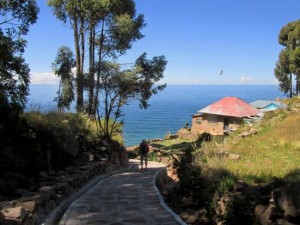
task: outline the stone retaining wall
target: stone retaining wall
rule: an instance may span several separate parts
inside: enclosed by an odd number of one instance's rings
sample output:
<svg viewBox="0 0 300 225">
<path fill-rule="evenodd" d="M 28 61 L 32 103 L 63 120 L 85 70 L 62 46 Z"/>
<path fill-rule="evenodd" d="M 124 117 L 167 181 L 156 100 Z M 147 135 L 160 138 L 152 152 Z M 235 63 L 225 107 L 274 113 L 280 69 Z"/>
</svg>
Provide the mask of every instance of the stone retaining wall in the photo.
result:
<svg viewBox="0 0 300 225">
<path fill-rule="evenodd" d="M 50 212 L 54 209 L 64 200 L 72 194 L 76 192 L 89 181 L 93 178 L 98 175 L 107 173 L 125 166 L 121 161 L 125 158 L 128 160 L 126 156 L 117 156 L 112 158 L 101 161 L 88 163 L 83 166 L 75 167 L 68 167 L 48 177 L 48 181 L 46 180 L 37 184 L 38 191 L 25 193 L 22 198 L 11 201 L 0 202 L 0 225 L 31 225 L 40 224 Z"/>
</svg>

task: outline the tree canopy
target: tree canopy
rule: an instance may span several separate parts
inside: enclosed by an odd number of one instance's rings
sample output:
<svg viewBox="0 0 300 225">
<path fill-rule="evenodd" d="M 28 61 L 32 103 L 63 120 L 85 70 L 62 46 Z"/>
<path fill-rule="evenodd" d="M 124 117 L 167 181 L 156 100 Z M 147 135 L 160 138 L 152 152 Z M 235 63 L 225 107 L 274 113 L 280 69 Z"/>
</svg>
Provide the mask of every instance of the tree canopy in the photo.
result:
<svg viewBox="0 0 300 225">
<path fill-rule="evenodd" d="M 287 25 L 282 28 L 279 34 L 278 40 L 281 45 L 285 48 L 280 52 L 278 62 L 277 60 L 276 66 L 274 72 L 276 77 L 280 83 L 280 88 L 284 93 L 289 94 L 289 97 L 291 97 L 298 94 L 300 90 L 300 20 L 298 20 L 287 24 Z M 295 90 L 293 90 L 293 79 L 296 79 Z"/>
<path fill-rule="evenodd" d="M 58 108 L 61 112 L 65 108 L 69 109 L 70 107 L 71 102 L 75 99 L 75 97 L 73 89 L 74 87 L 73 82 L 74 78 L 73 75 L 72 70 L 75 65 L 74 55 L 70 48 L 65 46 L 63 46 L 58 49 L 58 52 L 55 60 L 53 64 L 52 65 L 54 73 L 60 78 L 60 82 L 59 86 L 58 97 L 54 99 L 56 100 L 58 104 Z"/>
<path fill-rule="evenodd" d="M 103 103 L 98 110 L 100 131 L 102 135 L 108 138 L 112 136 L 116 126 L 115 126 L 117 119 L 123 116 L 122 111 L 122 107 L 134 100 L 138 100 L 140 103 L 140 107 L 145 109 L 149 106 L 148 101 L 152 95 L 157 93 L 165 88 L 166 84 L 161 85 L 157 85 L 156 82 L 162 79 L 167 62 L 164 56 L 153 57 L 153 60 L 148 60 L 144 52 L 136 61 L 134 66 L 132 69 L 122 70 L 119 64 L 112 62 L 103 62 L 100 79 L 101 97 Z M 102 121 L 101 118 L 105 118 Z"/>
<path fill-rule="evenodd" d="M 87 83 L 89 91 L 88 110 L 89 114 L 96 114 L 95 110 L 98 104 L 99 82 L 101 60 L 112 58 L 116 58 L 120 55 L 124 54 L 127 50 L 131 48 L 131 44 L 144 36 L 140 32 L 144 24 L 143 15 L 136 15 L 134 0 L 67 0 L 48 0 L 48 4 L 53 10 L 53 14 L 64 23 L 70 23 L 74 33 L 74 39 L 76 62 L 76 78 L 77 112 L 82 112 L 84 109 L 84 84 Z M 85 53 L 86 43 L 88 45 L 89 53 L 89 70 L 88 82 L 85 82 L 84 71 Z M 98 59 L 94 56 L 97 51 Z M 95 83 L 95 75 L 97 78 Z M 87 40 L 88 33 L 88 43 Z"/>
<path fill-rule="evenodd" d="M 21 1 L 17 0 L 11 0 L 9 1 L 0 1 L 0 91 L 8 100 L 9 104 L 22 108 L 25 106 L 26 96 L 28 95 L 29 75 L 30 70 L 23 57 L 26 45 L 26 40 L 22 37 L 27 34 L 30 26 L 36 22 L 39 10 L 35 0 L 25 0 Z"/>
<path fill-rule="evenodd" d="M 99 124 L 99 134 L 107 137 L 111 137 L 115 128 L 115 124 L 118 118 L 122 116 L 121 107 L 132 100 L 139 100 L 141 108 L 148 108 L 148 101 L 152 95 L 163 89 L 165 85 L 155 85 L 162 77 L 167 63 L 164 56 L 155 57 L 151 60 L 146 59 L 146 53 L 142 54 L 136 61 L 131 69 L 125 70 L 121 70 L 121 65 L 117 63 L 118 57 L 126 53 L 126 51 L 132 47 L 132 44 L 143 37 L 141 31 L 145 24 L 143 14 L 137 14 L 134 0 L 48 0 L 48 4 L 53 10 L 53 14 L 64 23 L 70 23 L 74 33 L 74 40 L 76 68 L 76 80 L 77 112 L 87 112 L 90 116 L 98 117 Z M 88 60 L 84 59 L 86 45 L 88 46 Z M 84 108 L 84 96 L 88 96 L 86 108 Z M 88 70 L 85 72 L 84 62 L 88 61 Z M 88 95 L 83 94 L 85 90 L 88 91 Z"/>
</svg>

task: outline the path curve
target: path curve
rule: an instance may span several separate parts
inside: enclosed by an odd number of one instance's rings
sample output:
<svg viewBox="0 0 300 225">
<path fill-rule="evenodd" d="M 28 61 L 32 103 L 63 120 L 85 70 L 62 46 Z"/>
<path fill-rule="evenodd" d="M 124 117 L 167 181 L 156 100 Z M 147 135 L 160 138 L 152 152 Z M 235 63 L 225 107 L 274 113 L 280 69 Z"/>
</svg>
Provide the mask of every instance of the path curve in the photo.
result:
<svg viewBox="0 0 300 225">
<path fill-rule="evenodd" d="M 71 204 L 60 221 L 59 225 L 130 225 L 134 224 L 171 225 L 185 224 L 180 218 L 180 217 L 164 204 L 163 200 L 154 183 L 157 175 L 165 166 L 159 163 L 153 162 L 148 162 L 148 170 L 140 170 L 138 165 L 139 161 L 135 160 L 130 161 L 131 166 L 130 170 L 113 175 L 99 182 L 83 195 Z"/>
</svg>

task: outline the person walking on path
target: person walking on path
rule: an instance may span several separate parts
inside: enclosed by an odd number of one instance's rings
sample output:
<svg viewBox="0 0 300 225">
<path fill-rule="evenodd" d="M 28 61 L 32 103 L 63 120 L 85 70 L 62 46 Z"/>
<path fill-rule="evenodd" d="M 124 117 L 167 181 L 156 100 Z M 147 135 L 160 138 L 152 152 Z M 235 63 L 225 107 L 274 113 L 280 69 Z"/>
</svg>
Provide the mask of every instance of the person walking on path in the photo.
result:
<svg viewBox="0 0 300 225">
<path fill-rule="evenodd" d="M 145 169 L 147 169 L 147 162 L 148 164 L 147 160 L 148 161 L 147 157 L 149 152 L 149 147 L 148 142 L 144 139 L 143 139 L 139 146 L 140 154 L 140 159 L 141 169 L 143 169 L 143 163 L 145 160 Z"/>
</svg>

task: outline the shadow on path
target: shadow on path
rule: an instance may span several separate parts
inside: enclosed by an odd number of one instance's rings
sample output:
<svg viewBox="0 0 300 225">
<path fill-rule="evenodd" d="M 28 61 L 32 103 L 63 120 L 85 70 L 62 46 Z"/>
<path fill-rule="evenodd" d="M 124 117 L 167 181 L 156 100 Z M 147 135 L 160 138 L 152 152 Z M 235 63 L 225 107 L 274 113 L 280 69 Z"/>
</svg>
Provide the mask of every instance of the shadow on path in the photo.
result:
<svg viewBox="0 0 300 225">
<path fill-rule="evenodd" d="M 180 224 L 161 204 L 162 199 L 154 184 L 155 177 L 159 170 L 165 168 L 163 165 L 155 162 L 149 162 L 147 171 L 139 169 L 139 160 L 130 160 L 130 169 L 124 172 L 114 175 L 99 182 L 83 195 L 71 204 L 63 216 L 59 224 L 60 225 L 94 225 L 98 224 L 113 225 L 128 225 L 132 224 L 171 225 Z"/>
</svg>

